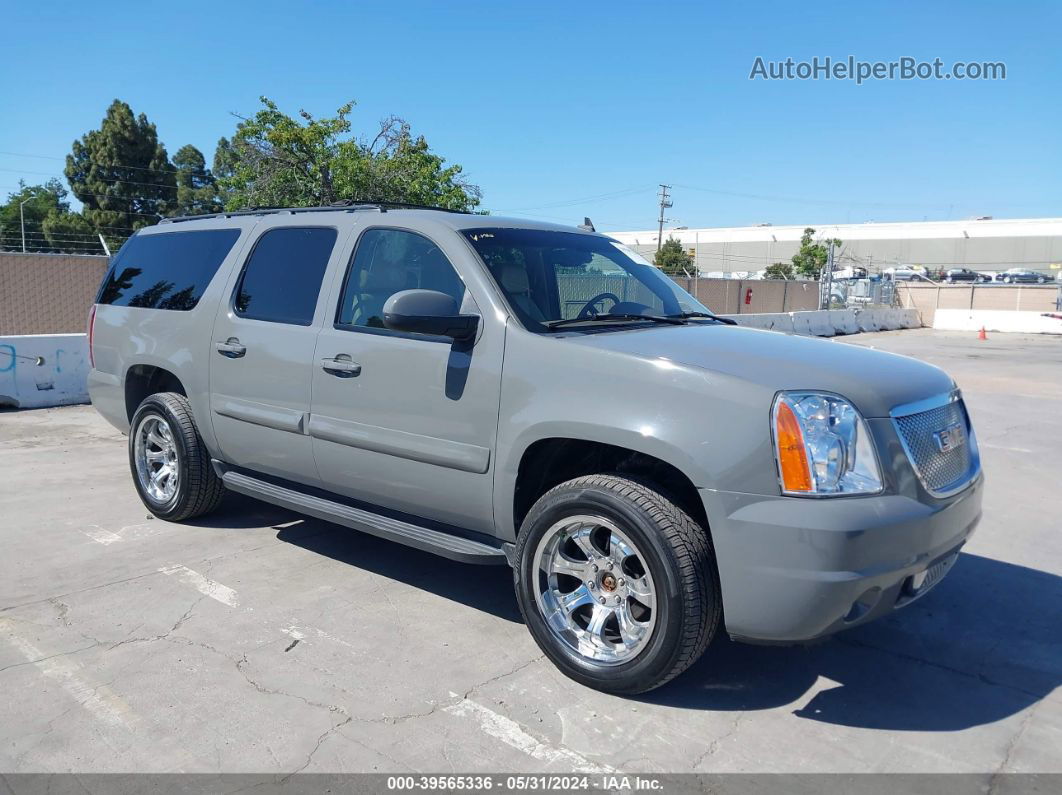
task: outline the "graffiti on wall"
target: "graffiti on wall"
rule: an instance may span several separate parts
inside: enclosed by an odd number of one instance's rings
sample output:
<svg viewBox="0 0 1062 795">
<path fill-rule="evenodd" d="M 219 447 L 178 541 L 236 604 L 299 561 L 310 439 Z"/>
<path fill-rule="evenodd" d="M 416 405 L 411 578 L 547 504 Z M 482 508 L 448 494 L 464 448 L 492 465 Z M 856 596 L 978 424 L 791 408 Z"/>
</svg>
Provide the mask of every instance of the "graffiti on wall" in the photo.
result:
<svg viewBox="0 0 1062 795">
<path fill-rule="evenodd" d="M 57 335 L 44 337 L 34 336 L 0 338 L 0 406 L 11 406 L 24 408 L 60 405 L 87 401 L 86 377 L 88 369 L 86 359 L 87 348 L 84 335 Z"/>
</svg>

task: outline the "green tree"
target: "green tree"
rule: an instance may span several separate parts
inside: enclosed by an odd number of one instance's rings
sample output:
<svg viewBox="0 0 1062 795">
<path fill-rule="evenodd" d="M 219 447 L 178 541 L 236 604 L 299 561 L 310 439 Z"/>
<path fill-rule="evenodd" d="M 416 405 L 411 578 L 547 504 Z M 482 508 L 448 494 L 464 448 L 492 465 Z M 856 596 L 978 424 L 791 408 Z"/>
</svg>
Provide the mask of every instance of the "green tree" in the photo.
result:
<svg viewBox="0 0 1062 795">
<path fill-rule="evenodd" d="M 116 99 L 109 107 L 99 129 L 90 131 L 73 144 L 72 151 L 66 158 L 65 174 L 74 194 L 84 205 L 83 215 L 117 244 L 135 230 L 152 224 L 175 209 L 177 189 L 174 166 L 170 163 L 165 147 L 159 142 L 155 127 L 143 113 L 135 117 L 129 105 Z"/>
<path fill-rule="evenodd" d="M 42 227 L 45 238 L 53 250 L 71 253 L 92 254 L 104 254 L 103 248 L 97 237 L 97 230 L 81 213 L 53 211 L 43 220 Z"/>
<path fill-rule="evenodd" d="M 424 137 L 413 137 L 408 124 L 394 117 L 384 120 L 370 142 L 352 137 L 349 117 L 355 103 L 349 102 L 338 109 L 334 117 L 317 119 L 303 109 L 296 119 L 282 112 L 274 102 L 262 96 L 263 108 L 254 117 L 241 120 L 232 139 L 221 138 L 213 162 L 228 210 L 249 206 L 322 206 L 344 199 L 359 201 L 387 201 L 436 204 L 453 209 L 470 210 L 479 205 L 480 189 L 463 179 L 460 165 L 445 166 L 445 160 L 431 151 Z"/>
<path fill-rule="evenodd" d="M 212 172 L 218 187 L 219 199 L 223 206 L 229 208 L 233 206 L 229 202 L 234 202 L 232 185 L 234 181 L 237 160 L 231 141 L 225 137 L 221 137 L 217 144 L 214 157 Z"/>
<path fill-rule="evenodd" d="M 9 194 L 7 202 L 0 207 L 0 247 L 4 250 L 22 251 L 23 229 L 25 233 L 25 247 L 27 252 L 44 252 L 57 250 L 47 238 L 44 228 L 45 220 L 52 214 L 62 215 L 69 212 L 69 204 L 66 200 L 67 191 L 56 178 L 39 185 L 27 185 L 21 180 L 18 191 Z"/>
<path fill-rule="evenodd" d="M 693 274 L 692 258 L 683 248 L 679 240 L 669 237 L 654 256 L 654 264 L 668 275 L 683 276 L 688 272 Z"/>
<path fill-rule="evenodd" d="M 765 271 L 765 279 L 776 279 L 787 280 L 795 278 L 794 268 L 793 264 L 778 262 L 767 267 Z"/>
<path fill-rule="evenodd" d="M 805 228 L 801 238 L 800 249 L 792 258 L 793 268 L 797 274 L 813 279 L 818 279 L 827 263 L 829 245 L 830 241 L 838 248 L 841 244 L 841 240 L 837 239 L 821 241 L 814 241 L 815 228 Z"/>
<path fill-rule="evenodd" d="M 174 215 L 193 215 L 220 212 L 223 208 L 215 176 L 206 166 L 204 155 L 195 146 L 187 145 L 177 151 L 173 159 L 177 189 L 176 205 L 173 211 Z"/>
</svg>

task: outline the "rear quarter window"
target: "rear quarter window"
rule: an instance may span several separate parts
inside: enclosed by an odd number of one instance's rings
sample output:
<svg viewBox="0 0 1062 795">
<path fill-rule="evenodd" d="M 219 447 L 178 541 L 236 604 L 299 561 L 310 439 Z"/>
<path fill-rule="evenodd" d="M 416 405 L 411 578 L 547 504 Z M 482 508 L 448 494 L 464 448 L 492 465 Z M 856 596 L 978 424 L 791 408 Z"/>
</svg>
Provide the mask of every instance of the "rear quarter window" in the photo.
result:
<svg viewBox="0 0 1062 795">
<path fill-rule="evenodd" d="M 240 235 L 239 229 L 213 229 L 134 236 L 122 247 L 101 287 L 97 300 L 99 304 L 182 311 L 193 309 Z"/>
</svg>

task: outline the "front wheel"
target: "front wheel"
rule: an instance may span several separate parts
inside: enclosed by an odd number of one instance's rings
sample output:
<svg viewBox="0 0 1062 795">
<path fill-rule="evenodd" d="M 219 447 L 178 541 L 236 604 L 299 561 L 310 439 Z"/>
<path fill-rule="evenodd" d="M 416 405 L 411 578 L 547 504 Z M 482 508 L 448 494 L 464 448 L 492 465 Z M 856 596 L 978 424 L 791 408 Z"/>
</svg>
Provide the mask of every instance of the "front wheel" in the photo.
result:
<svg viewBox="0 0 1062 795">
<path fill-rule="evenodd" d="M 197 429 L 188 400 L 183 395 L 169 392 L 150 395 L 140 405 L 132 419 L 129 438 L 129 458 L 134 484 L 145 506 L 157 517 L 172 521 L 179 521 L 209 513 L 217 508 L 224 494 L 224 486 L 212 467 L 209 454 Z"/>
<path fill-rule="evenodd" d="M 721 603 L 715 561 L 707 531 L 662 494 L 641 483 L 618 474 L 581 477 L 559 485 L 538 500 L 524 519 L 517 542 L 514 576 L 520 610 L 536 642 L 564 674 L 581 683 L 606 692 L 632 695 L 658 687 L 687 669 L 706 649 L 720 623 Z"/>
</svg>

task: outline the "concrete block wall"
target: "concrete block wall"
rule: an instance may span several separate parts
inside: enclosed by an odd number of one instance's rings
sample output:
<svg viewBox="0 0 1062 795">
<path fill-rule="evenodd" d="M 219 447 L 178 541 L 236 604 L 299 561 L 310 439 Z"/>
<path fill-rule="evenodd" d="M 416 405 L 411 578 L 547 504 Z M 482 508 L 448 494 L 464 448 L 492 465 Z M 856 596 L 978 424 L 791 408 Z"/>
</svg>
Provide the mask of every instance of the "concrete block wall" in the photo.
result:
<svg viewBox="0 0 1062 795">
<path fill-rule="evenodd" d="M 1059 288 L 1053 284 L 1042 285 L 938 285 L 919 283 L 898 282 L 897 287 L 900 304 L 904 307 L 917 309 L 921 313 L 924 324 L 928 327 L 935 327 L 934 316 L 937 310 L 999 310 L 1043 312 L 1055 311 Z"/>
<path fill-rule="evenodd" d="M 102 256 L 0 252 L 0 335 L 60 334 L 85 332 L 89 309 L 108 266 L 109 258 Z"/>
<path fill-rule="evenodd" d="M 817 309 L 819 304 L 819 286 L 817 282 L 809 281 L 719 279 L 671 277 L 676 283 L 718 314 L 754 314 L 777 313 L 812 310 Z"/>
</svg>

